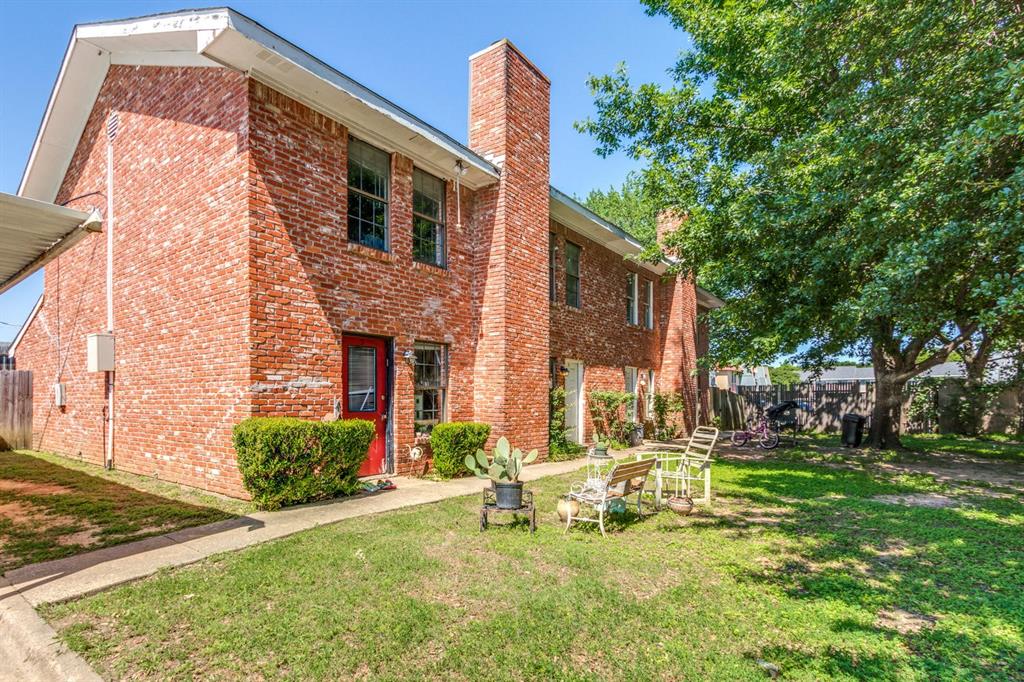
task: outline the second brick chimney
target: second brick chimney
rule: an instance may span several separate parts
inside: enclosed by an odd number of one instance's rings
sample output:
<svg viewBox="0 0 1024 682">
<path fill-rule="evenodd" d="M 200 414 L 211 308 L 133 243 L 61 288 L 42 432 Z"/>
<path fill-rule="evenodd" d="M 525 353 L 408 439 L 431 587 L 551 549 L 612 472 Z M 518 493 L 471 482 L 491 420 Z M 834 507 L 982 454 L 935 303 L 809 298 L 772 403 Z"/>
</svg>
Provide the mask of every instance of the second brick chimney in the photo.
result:
<svg viewBox="0 0 1024 682">
<path fill-rule="evenodd" d="M 504 39 L 470 57 L 469 147 L 502 168 L 499 183 L 478 193 L 475 214 L 478 245 L 475 257 L 475 270 L 479 324 L 474 394 L 476 419 L 492 424 L 492 439 L 504 435 L 524 451 L 535 448 L 546 454 L 548 434 L 548 264 L 550 149 L 550 81 L 510 42 Z"/>
</svg>

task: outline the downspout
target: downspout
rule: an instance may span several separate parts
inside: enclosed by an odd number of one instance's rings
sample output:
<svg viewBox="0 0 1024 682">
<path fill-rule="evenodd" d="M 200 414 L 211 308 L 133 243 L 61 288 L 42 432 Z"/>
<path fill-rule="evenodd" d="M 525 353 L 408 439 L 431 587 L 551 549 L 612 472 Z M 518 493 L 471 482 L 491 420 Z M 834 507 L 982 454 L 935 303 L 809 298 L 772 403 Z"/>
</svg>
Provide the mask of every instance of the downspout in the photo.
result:
<svg viewBox="0 0 1024 682">
<path fill-rule="evenodd" d="M 113 288 L 114 206 L 113 182 L 114 178 L 113 159 L 113 143 L 118 131 L 119 120 L 116 112 L 111 112 L 107 122 L 107 184 L 106 193 L 107 205 L 106 215 L 107 219 L 106 281 L 106 296 L 107 330 L 112 336 L 114 332 Z M 113 469 L 115 403 L 114 398 L 114 370 L 105 371 L 106 376 L 107 414 L 107 432 L 105 441 L 105 469 Z M 116 338 L 115 340 L 115 368 L 116 366 Z"/>
</svg>

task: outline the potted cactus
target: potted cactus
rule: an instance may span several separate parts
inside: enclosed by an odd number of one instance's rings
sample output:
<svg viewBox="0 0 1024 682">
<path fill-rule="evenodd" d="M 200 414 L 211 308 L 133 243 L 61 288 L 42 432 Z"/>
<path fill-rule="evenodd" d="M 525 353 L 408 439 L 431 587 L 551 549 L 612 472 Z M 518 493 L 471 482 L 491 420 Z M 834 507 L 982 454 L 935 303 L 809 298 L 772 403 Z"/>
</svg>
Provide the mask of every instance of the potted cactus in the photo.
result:
<svg viewBox="0 0 1024 682">
<path fill-rule="evenodd" d="M 536 460 L 537 456 L 536 448 L 525 456 L 519 448 L 512 449 L 506 437 L 500 437 L 490 460 L 482 449 L 478 449 L 475 455 L 466 455 L 465 465 L 479 478 L 491 480 L 495 494 L 497 507 L 501 509 L 519 509 L 522 505 L 522 496 L 523 484 L 517 479 L 523 466 Z"/>
</svg>

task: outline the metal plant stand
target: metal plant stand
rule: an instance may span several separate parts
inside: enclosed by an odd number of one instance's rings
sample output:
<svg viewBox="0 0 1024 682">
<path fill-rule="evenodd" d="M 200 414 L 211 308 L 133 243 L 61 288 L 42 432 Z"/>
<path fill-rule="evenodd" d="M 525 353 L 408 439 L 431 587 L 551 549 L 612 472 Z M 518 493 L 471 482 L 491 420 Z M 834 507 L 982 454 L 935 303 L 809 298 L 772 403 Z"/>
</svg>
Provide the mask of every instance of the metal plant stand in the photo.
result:
<svg viewBox="0 0 1024 682">
<path fill-rule="evenodd" d="M 536 513 L 532 491 L 524 490 L 522 494 L 522 506 L 514 509 L 497 508 L 495 492 L 490 488 L 484 488 L 482 498 L 482 505 L 480 511 L 480 532 L 484 531 L 488 526 L 490 513 L 510 513 L 514 516 L 519 515 L 528 516 L 531 535 L 536 531 Z"/>
</svg>

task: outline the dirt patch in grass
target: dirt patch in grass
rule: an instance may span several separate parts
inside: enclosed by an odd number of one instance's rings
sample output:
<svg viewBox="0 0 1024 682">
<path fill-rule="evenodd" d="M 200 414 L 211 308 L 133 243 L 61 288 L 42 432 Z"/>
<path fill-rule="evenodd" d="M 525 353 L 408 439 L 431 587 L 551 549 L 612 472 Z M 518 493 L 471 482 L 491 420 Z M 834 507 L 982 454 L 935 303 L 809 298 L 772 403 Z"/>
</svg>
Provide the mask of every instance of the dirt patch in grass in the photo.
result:
<svg viewBox="0 0 1024 682">
<path fill-rule="evenodd" d="M 99 529 L 95 527 L 60 536 L 56 538 L 56 542 L 63 546 L 78 546 L 87 547 L 96 543 L 98 540 Z"/>
<path fill-rule="evenodd" d="M 33 509 L 32 505 L 20 502 L 8 502 L 4 503 L 0 503 L 0 517 L 14 524 L 28 524 L 34 517 L 36 513 Z"/>
<path fill-rule="evenodd" d="M 938 619 L 934 616 L 917 613 L 899 608 L 890 608 L 879 611 L 875 626 L 880 628 L 894 630 L 904 635 L 909 634 L 915 634 L 927 628 L 933 627 Z"/>
<path fill-rule="evenodd" d="M 220 510 L 172 499 L 111 480 L 83 469 L 80 462 L 63 462 L 51 455 L 38 457 L 26 452 L 0 452 L 0 573 L 28 564 L 62 558 L 87 550 L 105 547 L 188 527 L 221 520 L 232 516 Z M 133 480 L 132 476 L 118 471 L 118 477 L 127 482 Z"/>
<path fill-rule="evenodd" d="M 24 496 L 40 496 L 60 494 L 66 494 L 72 492 L 71 488 L 65 486 L 38 482 L 3 479 L 0 479 L 0 491 L 11 492 Z"/>
<path fill-rule="evenodd" d="M 932 508 L 935 509 L 953 507 L 960 505 L 957 501 L 947 496 L 933 493 L 917 493 L 915 494 L 904 494 L 882 495 L 876 496 L 871 499 L 887 504 Z"/>
</svg>

